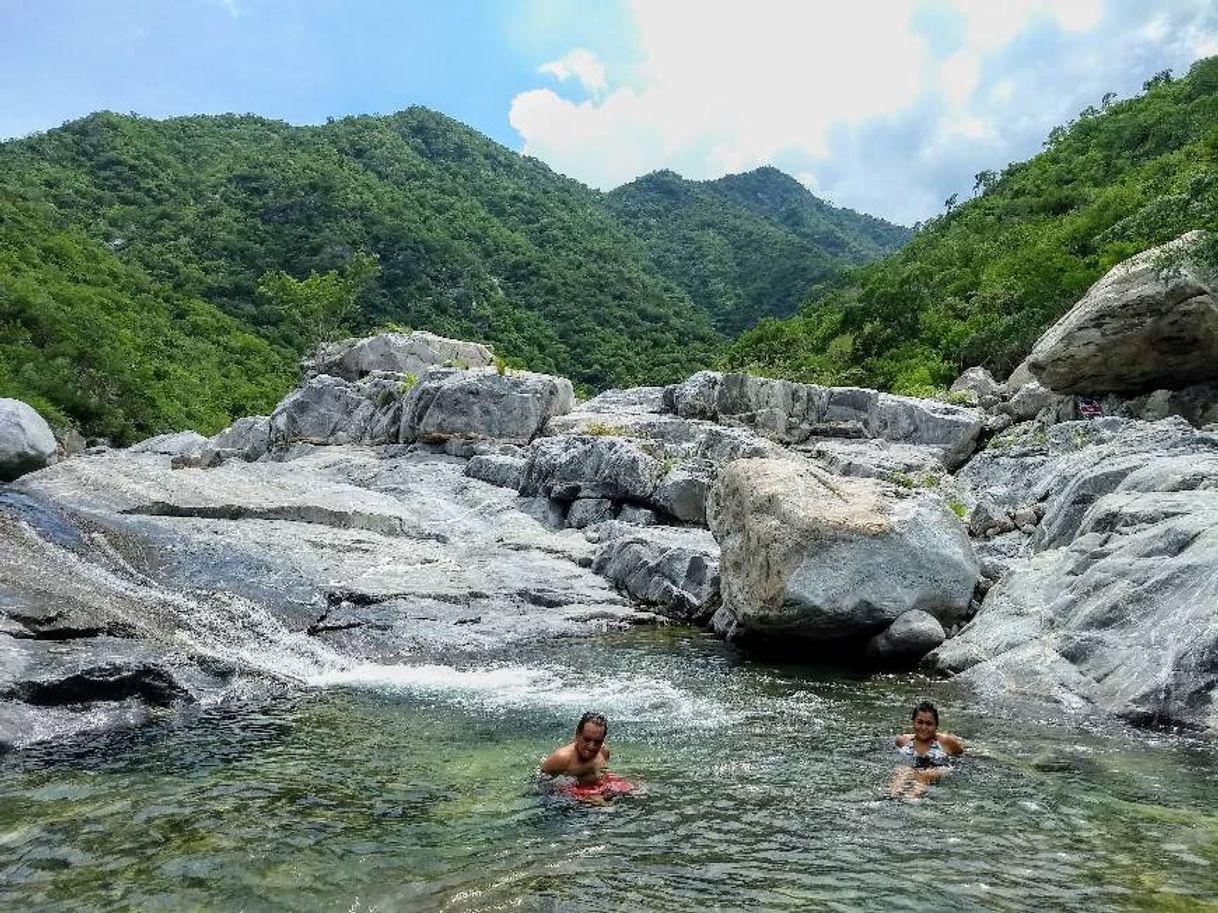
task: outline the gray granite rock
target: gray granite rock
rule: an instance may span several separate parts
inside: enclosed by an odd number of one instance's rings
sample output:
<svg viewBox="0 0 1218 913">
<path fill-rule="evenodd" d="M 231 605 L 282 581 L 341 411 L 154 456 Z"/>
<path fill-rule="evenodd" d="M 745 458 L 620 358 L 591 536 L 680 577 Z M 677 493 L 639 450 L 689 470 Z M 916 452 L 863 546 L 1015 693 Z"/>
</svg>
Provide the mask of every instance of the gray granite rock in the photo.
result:
<svg viewBox="0 0 1218 913">
<path fill-rule="evenodd" d="M 865 648 L 866 655 L 871 659 L 882 664 L 896 664 L 913 662 L 921 658 L 944 642 L 946 636 L 943 627 L 937 618 L 921 610 L 911 610 L 900 615 L 884 630 L 870 639 Z"/>
<path fill-rule="evenodd" d="M 150 453 L 174 456 L 196 454 L 208 443 L 208 439 L 193 430 L 164 434 L 149 438 L 135 444 L 130 448 L 133 453 Z"/>
<path fill-rule="evenodd" d="M 1001 391 L 1002 387 L 984 367 L 972 367 L 963 372 L 952 384 L 949 389 L 951 393 L 969 392 L 974 393 L 979 400 L 983 397 L 996 395 Z"/>
<path fill-rule="evenodd" d="M 464 471 L 467 476 L 499 486 L 519 490 L 522 484 L 524 476 L 525 458 L 499 454 L 474 455 L 467 464 Z"/>
<path fill-rule="evenodd" d="M 665 394 L 666 402 L 678 416 L 749 427 L 779 443 L 797 444 L 816 438 L 876 438 L 899 443 L 932 447 L 941 451 L 943 464 L 954 469 L 972 453 L 985 419 L 979 411 L 936 401 L 895 396 L 865 389 L 824 387 L 743 375 L 700 372 L 682 383 L 669 388 Z"/>
<path fill-rule="evenodd" d="M 369 337 L 345 340 L 321 346 L 316 354 L 304 362 L 306 376 L 330 375 L 354 382 L 376 371 L 421 377 L 432 366 L 478 368 L 490 366 L 494 359 L 493 352 L 485 345 L 447 338 L 424 331 L 414 331 L 409 333 L 384 333 Z"/>
<path fill-rule="evenodd" d="M 613 519 L 615 511 L 613 502 L 609 499 L 599 498 L 581 498 L 572 502 L 568 509 L 566 519 L 567 526 L 574 529 L 580 529 Z"/>
<path fill-rule="evenodd" d="M 614 389 L 608 390 L 578 405 L 578 411 L 596 414 L 658 414 L 667 411 L 664 402 L 664 387 L 639 387 L 626 389 Z"/>
<path fill-rule="evenodd" d="M 670 469 L 658 482 L 651 499 L 653 504 L 668 514 L 683 522 L 706 525 L 706 501 L 707 491 L 715 476 L 716 466 L 707 460 L 687 460 Z"/>
<path fill-rule="evenodd" d="M 501 374 L 493 369 L 432 369 L 414 386 L 405 402 L 399 439 L 405 441 L 441 442 L 451 438 L 507 441 L 525 444 L 540 432 L 550 418 L 570 411 L 575 400 L 570 380 L 554 376 L 517 371 Z"/>
<path fill-rule="evenodd" d="M 540 495 L 566 501 L 582 498 L 606 498 L 648 503 L 663 472 L 662 464 L 633 440 L 613 437 L 557 437 L 537 440 L 529 451 L 520 492 L 528 497 Z"/>
<path fill-rule="evenodd" d="M 833 477 L 798 462 L 777 460 L 742 460 L 723 467 L 708 499 L 708 522 L 721 548 L 722 606 L 713 619 L 716 629 L 732 639 L 752 636 L 827 641 L 873 635 L 906 611 L 920 608 L 950 625 L 966 613 L 980 571 L 963 527 L 936 494 L 909 492 L 871 480 Z"/>
<path fill-rule="evenodd" d="M 719 587 L 718 564 L 718 546 L 706 530 L 660 527 L 636 528 L 620 523 L 612 524 L 601 540 L 592 567 L 625 591 L 631 598 L 652 606 L 660 614 L 685 622 L 706 621 L 717 603 Z"/>
<path fill-rule="evenodd" d="M 39 413 L 23 401 L 0 397 L 0 483 L 8 482 L 25 473 L 45 467 L 55 460 L 57 452 L 57 443 L 49 426 Z"/>
<path fill-rule="evenodd" d="M 1193 384 L 1218 380 L 1218 290 L 1209 276 L 1191 261 L 1190 253 L 1204 238 L 1206 233 L 1194 230 L 1165 245 L 1147 250 L 1120 264 L 1093 285 L 1086 295 L 1039 339 L 1028 358 L 1028 366 L 1044 386 L 1058 393 L 1099 394 L 1109 392 L 1136 394 L 1160 388 L 1177 389 Z"/>
</svg>

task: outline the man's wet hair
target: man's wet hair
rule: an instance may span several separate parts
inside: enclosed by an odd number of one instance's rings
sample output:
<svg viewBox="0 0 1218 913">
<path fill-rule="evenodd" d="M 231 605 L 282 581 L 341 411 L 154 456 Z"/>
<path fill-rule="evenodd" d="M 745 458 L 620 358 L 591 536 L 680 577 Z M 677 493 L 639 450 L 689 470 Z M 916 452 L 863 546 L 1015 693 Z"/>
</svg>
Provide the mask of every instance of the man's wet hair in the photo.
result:
<svg viewBox="0 0 1218 913">
<path fill-rule="evenodd" d="M 915 720 L 919 713 L 928 712 L 933 715 L 936 727 L 939 723 L 939 713 L 935 705 L 928 701 L 923 700 L 913 708 L 911 715 L 911 720 Z"/>
<path fill-rule="evenodd" d="M 583 714 L 579 720 L 576 729 L 576 734 L 579 735 L 582 731 L 586 724 L 590 723 L 603 727 L 606 737 L 608 733 L 608 724 L 605 715 L 601 713 L 592 711 L 588 711 Z"/>
</svg>

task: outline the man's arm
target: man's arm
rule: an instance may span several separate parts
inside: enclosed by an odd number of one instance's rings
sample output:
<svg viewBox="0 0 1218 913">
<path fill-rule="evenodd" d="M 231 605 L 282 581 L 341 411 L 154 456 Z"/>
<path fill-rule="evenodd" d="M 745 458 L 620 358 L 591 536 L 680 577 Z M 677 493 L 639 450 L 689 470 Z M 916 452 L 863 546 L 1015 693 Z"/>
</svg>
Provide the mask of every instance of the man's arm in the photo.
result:
<svg viewBox="0 0 1218 913">
<path fill-rule="evenodd" d="M 566 772 L 569 766 L 565 748 L 559 748 L 550 754 L 542 763 L 540 768 L 542 773 L 550 775 L 560 775 Z"/>
</svg>

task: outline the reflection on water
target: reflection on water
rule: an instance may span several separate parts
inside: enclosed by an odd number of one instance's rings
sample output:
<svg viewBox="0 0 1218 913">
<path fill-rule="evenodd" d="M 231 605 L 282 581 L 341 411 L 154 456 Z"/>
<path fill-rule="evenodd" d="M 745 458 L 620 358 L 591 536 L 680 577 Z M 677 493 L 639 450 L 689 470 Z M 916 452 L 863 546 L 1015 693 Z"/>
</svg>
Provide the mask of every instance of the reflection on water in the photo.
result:
<svg viewBox="0 0 1218 913">
<path fill-rule="evenodd" d="M 464 669 L 361 667 L 289 700 L 248 707 L 215 708 L 98 743 L 26 753 L 0 760 L 0 907 L 6 910 L 431 911 L 908 910 L 934 908 L 1005 910 L 1210 909 L 1218 900 L 1218 788 L 1213 748 L 1187 741 L 1036 717 L 1013 706 L 975 706 L 948 684 L 905 675 L 859 680 L 796 668 L 738 663 L 717 641 L 687 632 L 638 631 L 591 641 L 569 641 Z M 645 783 L 642 793 L 596 808 L 544 790 L 534 775 L 538 760 L 568 734 L 578 713 L 593 706 L 610 714 L 615 770 Z M 927 696 L 941 704 L 945 727 L 964 735 L 971 750 L 963 768 L 918 804 L 884 798 L 896 762 L 890 742 L 913 701 Z"/>
</svg>

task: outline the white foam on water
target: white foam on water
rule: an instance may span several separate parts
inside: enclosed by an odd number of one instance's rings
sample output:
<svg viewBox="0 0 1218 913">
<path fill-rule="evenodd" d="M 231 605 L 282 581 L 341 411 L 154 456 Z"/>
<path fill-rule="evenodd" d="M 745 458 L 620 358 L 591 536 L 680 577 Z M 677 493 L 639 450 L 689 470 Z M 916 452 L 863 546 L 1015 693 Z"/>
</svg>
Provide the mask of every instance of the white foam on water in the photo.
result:
<svg viewBox="0 0 1218 913">
<path fill-rule="evenodd" d="M 621 722 L 678 722 L 695 727 L 716 728 L 734 719 L 725 705 L 715 699 L 692 694 L 669 681 L 622 672 L 621 677 L 591 676 L 572 677 L 569 670 L 516 665 L 499 665 L 465 670 L 442 664 L 392 665 L 365 663 L 342 669 L 331 669 L 309 678 L 307 684 L 318 688 L 344 686 L 422 695 L 473 709 L 547 709 L 579 713 L 592 706 Z"/>
</svg>

